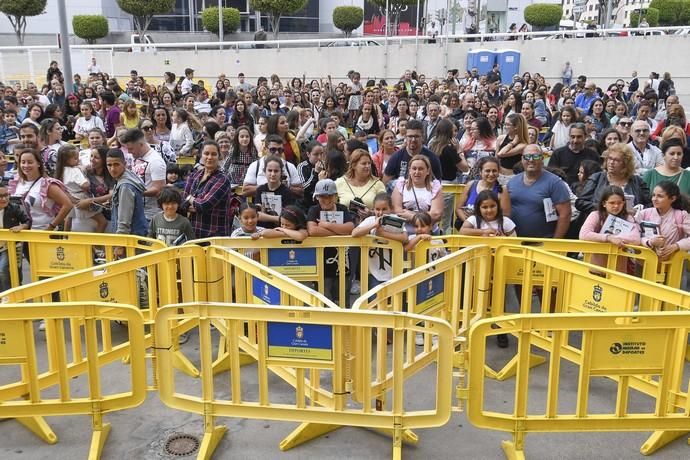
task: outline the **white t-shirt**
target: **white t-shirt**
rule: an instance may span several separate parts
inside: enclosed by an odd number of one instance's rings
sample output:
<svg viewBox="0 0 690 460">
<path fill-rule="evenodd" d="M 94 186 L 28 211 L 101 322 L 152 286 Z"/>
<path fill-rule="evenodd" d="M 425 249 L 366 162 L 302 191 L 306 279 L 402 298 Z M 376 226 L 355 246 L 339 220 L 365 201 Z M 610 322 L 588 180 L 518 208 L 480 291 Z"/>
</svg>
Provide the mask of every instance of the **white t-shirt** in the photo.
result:
<svg viewBox="0 0 690 460">
<path fill-rule="evenodd" d="M 392 279 L 392 252 L 390 249 L 378 248 L 368 248 L 369 266 L 369 272 L 377 281 L 384 282 Z M 378 218 L 375 216 L 368 216 L 360 223 L 358 227 L 364 227 L 373 225 Z M 369 234 L 375 234 L 376 230 L 372 229 Z"/>
<path fill-rule="evenodd" d="M 81 185 L 88 181 L 79 167 L 65 167 L 63 171 L 63 183 L 71 196 L 77 199 L 83 199 L 88 198 L 87 193 L 83 191 Z"/>
<path fill-rule="evenodd" d="M 264 170 L 265 168 L 265 157 L 262 157 L 249 165 L 244 180 L 243 185 L 256 185 L 257 187 L 267 183 Z M 288 176 L 288 186 L 301 186 L 302 184 L 296 168 L 292 163 L 285 161 L 283 163 L 283 175 Z"/>
<path fill-rule="evenodd" d="M 166 177 L 166 165 L 160 154 L 151 148 L 143 157 L 134 159 L 132 167 L 132 172 L 141 178 L 144 183 L 146 188 L 149 189 L 154 181 L 165 181 Z M 147 220 L 151 220 L 155 214 L 159 212 L 157 201 L 157 197 L 144 197 L 144 209 Z"/>
<path fill-rule="evenodd" d="M 105 128 L 103 122 L 98 116 L 92 115 L 88 121 L 83 117 L 79 117 L 75 123 L 74 132 L 86 137 L 91 129 L 98 128 L 105 132 Z"/>
<path fill-rule="evenodd" d="M 54 217 L 51 213 L 45 211 L 52 209 L 55 204 L 52 199 L 46 197 L 46 208 L 41 206 L 40 191 L 44 178 L 40 178 L 33 182 L 18 181 L 14 196 L 23 197 L 29 208 L 32 222 L 32 229 L 37 230 L 46 230 Z"/>
<path fill-rule="evenodd" d="M 184 78 L 181 84 L 181 91 L 182 95 L 185 95 L 191 91 L 193 85 L 193 81 L 188 78 Z"/>
<path fill-rule="evenodd" d="M 516 227 L 515 223 L 508 217 L 503 217 L 503 236 L 515 236 L 514 232 Z M 496 230 L 498 235 L 499 225 L 497 220 L 489 222 L 482 220 L 481 224 L 480 229 L 491 229 Z M 471 224 L 473 228 L 477 229 L 477 223 L 476 216 L 472 215 L 466 220 Z"/>
</svg>

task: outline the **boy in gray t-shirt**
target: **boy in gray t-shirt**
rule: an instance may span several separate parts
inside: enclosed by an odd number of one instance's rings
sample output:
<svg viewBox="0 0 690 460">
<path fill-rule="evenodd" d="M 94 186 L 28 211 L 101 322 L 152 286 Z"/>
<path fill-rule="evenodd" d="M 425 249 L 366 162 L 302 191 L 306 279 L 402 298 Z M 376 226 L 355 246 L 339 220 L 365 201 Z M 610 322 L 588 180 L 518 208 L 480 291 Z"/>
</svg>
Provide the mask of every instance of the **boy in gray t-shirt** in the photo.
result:
<svg viewBox="0 0 690 460">
<path fill-rule="evenodd" d="M 152 218 L 148 234 L 149 238 L 153 238 L 163 241 L 167 246 L 180 245 L 187 241 L 195 238 L 192 226 L 189 220 L 185 217 L 177 213 L 181 200 L 180 192 L 172 186 L 166 186 L 161 191 L 158 198 L 158 204 L 163 209 Z"/>
</svg>

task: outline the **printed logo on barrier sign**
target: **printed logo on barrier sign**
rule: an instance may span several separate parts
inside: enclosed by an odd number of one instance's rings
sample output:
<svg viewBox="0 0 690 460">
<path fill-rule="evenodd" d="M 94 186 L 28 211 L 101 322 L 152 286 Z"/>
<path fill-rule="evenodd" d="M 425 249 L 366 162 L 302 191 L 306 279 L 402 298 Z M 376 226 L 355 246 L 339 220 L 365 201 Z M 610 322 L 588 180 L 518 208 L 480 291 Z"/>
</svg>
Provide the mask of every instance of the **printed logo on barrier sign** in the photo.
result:
<svg viewBox="0 0 690 460">
<path fill-rule="evenodd" d="M 268 284 L 264 284 L 264 288 L 263 291 L 265 296 L 268 297 L 269 295 L 269 288 Z"/>
<path fill-rule="evenodd" d="M 62 246 L 58 246 L 56 249 L 56 256 L 57 260 L 62 261 L 64 261 L 65 257 L 65 254 L 64 249 Z"/>
<path fill-rule="evenodd" d="M 288 258 L 290 261 L 294 261 L 296 258 L 296 254 L 294 250 L 290 250 L 288 254 Z"/>
<path fill-rule="evenodd" d="M 295 330 L 295 335 L 297 339 L 302 339 L 304 336 L 304 330 L 302 326 L 297 326 Z"/>
<path fill-rule="evenodd" d="M 109 288 L 108 283 L 104 281 L 99 286 L 99 294 L 102 299 L 104 299 L 108 298 L 109 294 Z"/>
<path fill-rule="evenodd" d="M 609 349 L 612 354 L 619 354 L 622 350 L 622 344 L 620 343 L 613 343 Z"/>
<path fill-rule="evenodd" d="M 595 302 L 600 302 L 602 298 L 603 294 L 603 288 L 599 285 L 594 285 L 593 288 L 592 297 Z"/>
<path fill-rule="evenodd" d="M 627 342 L 616 342 L 612 343 L 609 349 L 612 354 L 617 355 L 646 355 L 647 343 L 646 341 L 629 341 Z"/>
</svg>

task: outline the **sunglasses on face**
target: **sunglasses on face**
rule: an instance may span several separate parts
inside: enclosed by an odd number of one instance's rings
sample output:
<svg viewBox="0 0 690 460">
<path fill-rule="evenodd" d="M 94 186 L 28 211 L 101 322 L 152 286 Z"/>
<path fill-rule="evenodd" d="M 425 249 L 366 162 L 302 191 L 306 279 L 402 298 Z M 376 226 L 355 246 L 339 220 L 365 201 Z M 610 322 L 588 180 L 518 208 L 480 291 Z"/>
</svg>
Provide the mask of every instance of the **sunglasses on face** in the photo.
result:
<svg viewBox="0 0 690 460">
<path fill-rule="evenodd" d="M 269 153 L 275 154 L 276 153 L 283 153 L 284 149 L 281 147 L 270 147 L 272 148 L 268 148 Z"/>
<path fill-rule="evenodd" d="M 648 129 L 637 129 L 633 131 L 637 134 L 649 133 L 650 130 Z"/>
<path fill-rule="evenodd" d="M 524 153 L 523 158 L 525 161 L 539 161 L 543 159 L 543 155 L 541 154 L 525 154 Z"/>
<path fill-rule="evenodd" d="M 147 131 L 153 129 L 153 126 L 148 125 L 146 126 L 142 126 L 142 129 Z"/>
<path fill-rule="evenodd" d="M 620 125 L 624 127 L 630 127 L 632 124 L 632 122 L 619 122 L 619 126 Z"/>
</svg>

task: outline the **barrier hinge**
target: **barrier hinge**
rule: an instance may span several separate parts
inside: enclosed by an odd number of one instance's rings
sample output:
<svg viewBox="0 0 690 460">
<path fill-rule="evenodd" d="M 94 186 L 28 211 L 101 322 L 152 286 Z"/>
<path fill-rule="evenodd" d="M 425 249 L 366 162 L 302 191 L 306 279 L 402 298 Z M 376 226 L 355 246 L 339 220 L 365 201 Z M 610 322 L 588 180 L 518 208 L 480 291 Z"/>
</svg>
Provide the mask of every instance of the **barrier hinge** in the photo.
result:
<svg viewBox="0 0 690 460">
<path fill-rule="evenodd" d="M 465 401 L 468 400 L 469 396 L 469 389 L 460 387 L 461 386 L 457 386 L 456 389 L 456 396 L 457 400 L 461 401 Z"/>
</svg>

